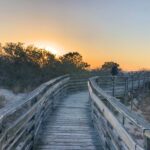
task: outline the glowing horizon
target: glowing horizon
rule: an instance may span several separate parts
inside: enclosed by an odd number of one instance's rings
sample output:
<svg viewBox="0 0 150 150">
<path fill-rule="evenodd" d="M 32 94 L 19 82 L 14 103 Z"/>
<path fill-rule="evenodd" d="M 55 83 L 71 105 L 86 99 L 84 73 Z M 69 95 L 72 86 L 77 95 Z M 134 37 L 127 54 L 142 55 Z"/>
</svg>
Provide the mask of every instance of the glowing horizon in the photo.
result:
<svg viewBox="0 0 150 150">
<path fill-rule="evenodd" d="M 63 50 L 60 48 L 58 48 L 60 47 L 55 44 L 53 44 L 47 41 L 31 41 L 29 42 L 25 42 L 25 44 L 26 46 L 31 45 L 33 45 L 39 48 L 42 48 L 48 51 L 57 56 L 59 56 L 63 54 Z"/>
<path fill-rule="evenodd" d="M 0 17 L 1 21 L 0 32 L 1 33 L 0 40 L 1 43 L 10 42 L 22 42 L 26 44 L 32 44 L 40 48 L 44 48 L 59 56 L 70 51 L 78 51 L 82 55 L 84 60 L 90 64 L 92 68 L 100 67 L 105 61 L 114 61 L 120 64 L 121 68 L 125 70 L 138 70 L 143 68 L 150 69 L 150 29 L 149 30 L 150 20 L 149 16 L 150 14 L 150 1 L 146 0 L 142 1 L 138 0 L 129 1 L 131 0 L 122 1 L 118 0 L 114 1 L 110 0 L 106 1 L 100 0 L 90 1 L 92 0 L 57 0 L 53 1 L 45 0 L 12 0 L 14 1 L 7 0 L 3 1 L 0 1 Z"/>
<path fill-rule="evenodd" d="M 89 68 L 94 69 L 96 69 L 101 67 L 104 62 L 113 61 L 119 64 L 121 68 L 125 71 L 131 71 L 146 70 L 150 70 L 150 67 L 140 67 L 140 66 L 138 67 L 134 66 L 134 67 L 130 65 L 128 66 L 127 66 L 123 64 L 119 63 L 119 61 L 111 59 L 107 58 L 109 59 L 104 58 L 106 59 L 101 59 L 101 62 L 100 60 L 98 66 L 96 60 L 93 59 L 92 61 L 91 58 L 89 60 L 87 55 L 87 58 L 85 57 L 86 55 L 85 56 L 81 54 L 80 51 L 74 50 L 64 50 L 64 49 L 59 47 L 55 44 L 56 45 L 49 43 L 51 42 L 46 41 L 48 42 L 42 41 L 34 41 L 26 42 L 20 41 L 26 45 L 24 46 L 27 46 L 32 45 L 38 48 L 42 48 L 50 52 L 58 57 L 63 55 L 69 52 L 75 52 L 75 51 L 79 52 L 83 57 L 84 61 L 88 62 L 89 64 L 92 66 Z M 1 44 L 3 45 L 8 42 L 7 40 L 7 42 Z M 94 64 L 90 64 L 89 62 L 94 62 L 92 63 Z M 21 42 L 19 41 L 12 41 L 15 42 Z"/>
</svg>

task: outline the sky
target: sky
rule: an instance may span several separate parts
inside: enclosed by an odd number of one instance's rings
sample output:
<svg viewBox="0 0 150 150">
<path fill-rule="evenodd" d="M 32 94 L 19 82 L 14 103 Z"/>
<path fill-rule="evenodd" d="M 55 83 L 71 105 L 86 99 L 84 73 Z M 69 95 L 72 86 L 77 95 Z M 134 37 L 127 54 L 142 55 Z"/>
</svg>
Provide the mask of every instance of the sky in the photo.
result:
<svg viewBox="0 0 150 150">
<path fill-rule="evenodd" d="M 91 64 L 91 68 L 95 68 L 100 66 L 107 61 L 114 61 L 120 64 L 121 68 L 125 70 L 129 70 L 150 69 L 150 0 L 0 0 L 0 42 L 3 44 L 7 42 L 22 42 L 26 44 L 33 44 L 39 47 L 45 48 L 58 56 L 71 51 L 78 51 L 83 57 L 85 61 Z"/>
</svg>

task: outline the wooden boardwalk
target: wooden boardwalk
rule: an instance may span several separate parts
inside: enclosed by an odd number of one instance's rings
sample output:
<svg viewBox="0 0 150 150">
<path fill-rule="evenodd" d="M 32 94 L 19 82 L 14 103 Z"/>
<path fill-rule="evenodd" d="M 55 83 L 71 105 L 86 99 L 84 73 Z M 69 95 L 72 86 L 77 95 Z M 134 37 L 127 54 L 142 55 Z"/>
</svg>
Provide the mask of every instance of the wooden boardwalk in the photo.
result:
<svg viewBox="0 0 150 150">
<path fill-rule="evenodd" d="M 64 99 L 58 104 L 57 103 L 56 109 L 52 112 L 44 123 L 41 130 L 37 144 L 35 147 L 36 150 L 101 150 L 103 149 L 98 135 L 92 124 L 90 108 L 88 93 L 89 92 L 78 92 L 80 93 L 73 94 Z"/>
</svg>

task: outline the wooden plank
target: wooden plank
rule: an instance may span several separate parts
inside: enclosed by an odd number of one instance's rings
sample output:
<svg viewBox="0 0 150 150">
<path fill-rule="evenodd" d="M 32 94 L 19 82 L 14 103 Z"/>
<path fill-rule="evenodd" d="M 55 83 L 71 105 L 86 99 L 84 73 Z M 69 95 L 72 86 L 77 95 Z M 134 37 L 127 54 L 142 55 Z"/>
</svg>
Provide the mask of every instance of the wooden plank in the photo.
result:
<svg viewBox="0 0 150 150">
<path fill-rule="evenodd" d="M 95 130 L 90 117 L 91 112 L 89 103 L 88 92 L 81 92 L 68 96 L 65 100 L 61 101 L 59 105 L 56 106 L 56 110 L 52 113 L 44 123 L 41 130 L 38 142 L 35 149 L 40 150 L 52 149 L 61 150 L 80 150 L 84 149 L 88 150 L 102 150 L 103 148 L 102 144 L 99 139 L 99 136 Z"/>
</svg>

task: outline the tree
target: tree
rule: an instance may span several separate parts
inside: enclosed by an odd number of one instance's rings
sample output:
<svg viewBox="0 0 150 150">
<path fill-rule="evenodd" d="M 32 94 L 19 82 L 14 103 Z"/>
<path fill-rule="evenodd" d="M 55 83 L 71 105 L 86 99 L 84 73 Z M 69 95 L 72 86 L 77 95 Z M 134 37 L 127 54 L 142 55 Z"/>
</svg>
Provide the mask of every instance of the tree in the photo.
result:
<svg viewBox="0 0 150 150">
<path fill-rule="evenodd" d="M 117 75 L 119 72 L 120 70 L 121 72 L 120 65 L 118 63 L 111 61 L 110 62 L 106 62 L 102 65 L 101 70 L 104 71 L 109 72 L 113 75 Z"/>
<path fill-rule="evenodd" d="M 4 47 L 3 48 L 5 52 L 7 55 L 8 56 L 13 60 L 16 61 L 20 60 L 21 61 L 27 60 L 26 59 L 26 54 L 24 46 L 24 44 L 19 42 L 17 43 L 6 43 Z"/>
<path fill-rule="evenodd" d="M 37 65 L 41 67 L 41 68 L 48 65 L 52 65 L 55 61 L 56 59 L 54 54 L 53 56 L 53 54 L 49 52 L 44 49 L 39 48 L 32 46 L 34 45 L 30 45 L 26 48 L 26 52 L 28 59 L 28 61 L 32 62 L 36 64 L 39 64 Z"/>
<path fill-rule="evenodd" d="M 36 87 L 42 83 L 47 81 L 54 77 L 62 75 L 68 73 L 77 73 L 83 71 L 84 71 L 90 66 L 85 62 L 83 61 L 82 57 L 78 52 L 74 52 L 70 53 L 64 55 L 58 59 L 53 54 L 48 51 L 44 49 L 38 48 L 32 45 L 27 46 L 26 48 L 23 43 L 17 42 L 19 43 L 6 43 L 4 47 L 2 47 L 2 50 L 3 54 L 0 54 L 0 84 L 4 87 L 6 87 L 12 89 L 16 87 L 16 86 L 19 87 L 20 91 L 19 92 L 24 90 L 26 87 L 31 89 Z"/>
<path fill-rule="evenodd" d="M 59 58 L 59 59 L 61 62 L 63 68 L 65 72 L 66 73 L 71 73 L 75 72 L 84 71 L 90 66 L 88 63 L 84 62 L 82 56 L 77 52 L 70 52 L 66 54 Z"/>
<path fill-rule="evenodd" d="M 118 75 L 119 71 L 117 66 L 115 64 L 113 67 L 112 65 L 111 72 L 111 73 L 113 76 Z"/>
<path fill-rule="evenodd" d="M 6 55 L 4 56 L 1 55 L 0 62 L 1 60 L 0 69 L 1 69 L 2 73 L 0 74 L 6 74 L 5 77 L 7 74 L 7 85 L 11 88 L 10 86 L 12 85 L 13 86 L 18 85 L 23 88 L 27 86 L 36 86 L 43 82 L 44 82 L 57 75 L 53 73 L 55 73 L 54 71 L 54 67 L 58 67 L 53 65 L 56 61 L 56 59 L 54 55 L 44 49 L 41 49 L 30 45 L 30 46 L 25 47 L 23 43 L 6 43 L 3 49 Z M 1 68 L 4 68 L 3 71 Z"/>
<path fill-rule="evenodd" d="M 113 69 L 111 68 L 115 66 L 116 67 L 120 70 L 122 70 L 118 67 L 121 66 L 119 64 L 112 61 L 108 62 L 106 62 L 102 65 L 101 70 L 111 71 L 109 70 Z"/>
</svg>

